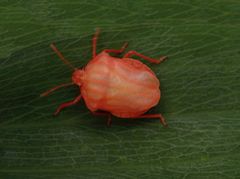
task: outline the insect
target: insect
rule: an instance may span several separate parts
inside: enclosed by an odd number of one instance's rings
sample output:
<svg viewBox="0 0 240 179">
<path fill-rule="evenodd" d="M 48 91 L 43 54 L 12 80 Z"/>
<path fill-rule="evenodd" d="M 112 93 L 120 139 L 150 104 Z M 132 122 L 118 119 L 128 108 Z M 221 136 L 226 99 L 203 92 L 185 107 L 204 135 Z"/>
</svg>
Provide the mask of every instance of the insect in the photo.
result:
<svg viewBox="0 0 240 179">
<path fill-rule="evenodd" d="M 166 60 L 167 56 L 161 56 L 158 60 L 146 56 L 135 51 L 129 51 L 121 58 L 110 56 L 110 53 L 117 55 L 123 53 L 129 43 L 125 43 L 120 49 L 106 49 L 97 55 L 96 50 L 97 42 L 100 30 L 98 28 L 92 39 L 92 58 L 84 68 L 80 69 L 74 67 L 53 44 L 49 45 L 52 49 L 64 63 L 73 69 L 72 82 L 57 86 L 41 94 L 41 96 L 46 96 L 52 92 L 60 88 L 72 85 L 77 85 L 80 89 L 80 93 L 74 100 L 64 103 L 59 106 L 54 114 L 56 115 L 63 109 L 79 102 L 83 98 L 88 109 L 94 114 L 108 116 L 107 125 L 111 125 L 111 114 L 120 118 L 154 118 L 159 119 L 164 126 L 168 126 L 164 118 L 161 114 L 144 114 L 151 108 L 158 104 L 161 95 L 159 87 L 160 87 L 160 83 L 153 71 L 148 66 L 137 60 L 130 57 L 137 56 L 152 63 L 158 64 Z"/>
</svg>

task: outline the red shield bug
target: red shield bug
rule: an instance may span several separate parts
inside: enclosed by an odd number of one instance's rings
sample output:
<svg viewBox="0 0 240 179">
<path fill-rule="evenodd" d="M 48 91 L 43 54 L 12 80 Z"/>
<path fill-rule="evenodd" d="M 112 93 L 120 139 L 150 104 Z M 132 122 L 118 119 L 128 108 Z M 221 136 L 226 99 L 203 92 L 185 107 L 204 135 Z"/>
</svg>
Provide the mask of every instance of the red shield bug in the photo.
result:
<svg viewBox="0 0 240 179">
<path fill-rule="evenodd" d="M 158 59 L 154 59 L 141 54 L 135 51 L 129 51 L 121 58 L 117 58 L 109 55 L 109 53 L 116 54 L 121 54 L 126 49 L 127 43 L 124 44 L 121 49 L 106 49 L 97 55 L 96 48 L 99 31 L 98 29 L 92 39 L 92 58 L 88 64 L 84 68 L 80 69 L 73 67 L 64 57 L 54 44 L 49 45 L 52 49 L 64 63 L 73 69 L 72 83 L 62 84 L 51 89 L 40 95 L 42 96 L 46 96 L 50 93 L 62 87 L 65 87 L 71 85 L 77 85 L 80 89 L 80 94 L 73 100 L 62 104 L 56 109 L 55 116 L 63 109 L 79 102 L 83 98 L 89 110 L 95 114 L 106 115 L 108 116 L 108 120 L 107 124 L 111 125 L 111 114 L 120 118 L 153 118 L 160 119 L 160 121 L 164 126 L 168 126 L 161 114 L 144 114 L 151 108 L 158 104 L 161 95 L 159 87 L 160 87 L 160 82 L 152 70 L 147 66 L 141 62 L 130 57 L 137 56 L 152 63 L 158 64 L 165 60 L 168 57 L 163 56 Z"/>
</svg>

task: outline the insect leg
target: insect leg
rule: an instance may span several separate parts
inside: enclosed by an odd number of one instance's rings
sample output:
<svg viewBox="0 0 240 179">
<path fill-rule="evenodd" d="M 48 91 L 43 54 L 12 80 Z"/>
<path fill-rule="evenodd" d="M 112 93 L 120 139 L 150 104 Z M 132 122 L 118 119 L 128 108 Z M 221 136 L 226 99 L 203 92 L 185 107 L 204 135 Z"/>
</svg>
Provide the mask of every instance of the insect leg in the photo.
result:
<svg viewBox="0 0 240 179">
<path fill-rule="evenodd" d="M 163 126 L 167 127 L 168 126 L 164 118 L 161 114 L 147 114 L 143 115 L 136 117 L 133 118 L 155 118 L 160 119 L 160 123 L 161 122 Z"/>
<path fill-rule="evenodd" d="M 77 103 L 81 100 L 81 95 L 77 96 L 73 101 L 66 102 L 62 104 L 59 106 L 54 114 L 55 115 L 57 115 L 61 110 L 65 108 L 73 105 Z"/>
<path fill-rule="evenodd" d="M 128 44 L 127 42 L 125 43 L 124 43 L 122 47 L 120 48 L 122 49 L 105 49 L 104 52 L 109 53 L 113 53 L 120 54 L 121 53 L 127 48 Z"/>
<path fill-rule="evenodd" d="M 139 53 L 135 51 L 130 51 L 126 53 L 123 58 L 128 58 L 134 55 L 137 56 L 138 56 L 152 63 L 160 64 L 162 62 L 168 58 L 165 56 L 160 57 L 159 61 L 158 59 L 154 59 Z"/>
<path fill-rule="evenodd" d="M 92 39 L 92 58 L 95 58 L 97 54 L 96 53 L 97 40 L 100 32 L 100 29 L 96 29 L 96 31 Z"/>
<path fill-rule="evenodd" d="M 107 126 L 110 127 L 112 122 L 111 114 L 107 112 L 94 112 L 96 111 L 92 112 L 94 115 L 103 116 L 107 116 L 108 117 L 107 122 Z"/>
</svg>

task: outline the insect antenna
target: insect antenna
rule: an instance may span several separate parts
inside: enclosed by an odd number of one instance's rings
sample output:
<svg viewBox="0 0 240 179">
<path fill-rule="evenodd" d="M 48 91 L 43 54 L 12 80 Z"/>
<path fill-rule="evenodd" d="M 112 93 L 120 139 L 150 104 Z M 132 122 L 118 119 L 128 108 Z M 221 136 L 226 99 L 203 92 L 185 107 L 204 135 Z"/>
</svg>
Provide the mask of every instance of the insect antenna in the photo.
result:
<svg viewBox="0 0 240 179">
<path fill-rule="evenodd" d="M 64 63 L 74 70 L 74 71 L 78 69 L 76 68 L 66 59 L 65 58 L 62 53 L 58 50 L 56 46 L 52 43 L 51 45 L 50 43 L 50 46 L 52 49 Z"/>
<path fill-rule="evenodd" d="M 48 95 L 54 91 L 60 88 L 69 86 L 73 85 L 72 81 L 71 83 L 67 83 L 56 86 L 48 90 L 41 94 L 40 93 L 40 97 L 43 97 Z"/>
</svg>

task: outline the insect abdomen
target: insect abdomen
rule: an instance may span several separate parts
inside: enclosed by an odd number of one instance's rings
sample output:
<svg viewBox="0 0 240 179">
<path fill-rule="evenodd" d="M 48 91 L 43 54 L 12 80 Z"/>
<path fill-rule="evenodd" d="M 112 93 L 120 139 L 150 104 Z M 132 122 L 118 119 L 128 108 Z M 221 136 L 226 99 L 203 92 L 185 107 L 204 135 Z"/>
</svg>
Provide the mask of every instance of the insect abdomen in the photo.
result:
<svg viewBox="0 0 240 179">
<path fill-rule="evenodd" d="M 114 65 L 114 70 L 112 69 L 109 81 L 109 87 L 107 93 L 104 107 L 110 111 L 115 115 L 119 117 L 132 117 L 132 115 L 139 115 L 144 113 L 152 107 L 156 105 L 160 98 L 159 82 L 157 78 L 153 74 L 146 70 L 141 70 L 138 68 L 134 68 L 125 64 L 126 63 L 120 63 L 123 61 L 116 61 L 117 65 Z"/>
</svg>

